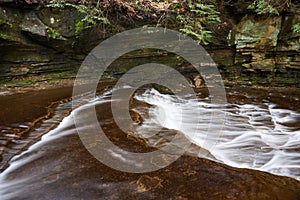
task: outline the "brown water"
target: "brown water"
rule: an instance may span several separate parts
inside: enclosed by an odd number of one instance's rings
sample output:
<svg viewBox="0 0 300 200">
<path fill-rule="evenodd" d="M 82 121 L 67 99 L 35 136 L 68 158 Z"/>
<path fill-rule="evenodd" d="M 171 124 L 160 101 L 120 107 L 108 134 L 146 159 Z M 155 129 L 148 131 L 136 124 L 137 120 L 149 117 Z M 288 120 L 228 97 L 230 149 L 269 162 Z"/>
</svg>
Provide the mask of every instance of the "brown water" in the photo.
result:
<svg viewBox="0 0 300 200">
<path fill-rule="evenodd" d="M 54 109 L 51 118 L 43 120 L 18 142 L 5 146 L 4 151 L 10 156 L 15 155 L 8 165 L 6 159 L 2 160 L 3 171 L 0 175 L 0 199 L 300 199 L 300 182 L 296 180 L 297 171 L 289 177 L 278 176 L 256 170 L 235 168 L 220 163 L 195 156 L 200 148 L 194 140 L 194 146 L 191 146 L 189 155 L 183 156 L 169 166 L 160 170 L 149 173 L 139 174 L 125 173 L 109 168 L 91 156 L 82 144 L 78 136 L 73 120 L 73 116 L 68 114 L 71 110 L 71 102 L 60 102 Z M 244 88 L 236 88 L 227 91 L 230 108 L 230 113 L 238 114 L 245 105 L 251 114 L 260 111 L 265 111 L 266 105 L 273 105 L 277 108 L 285 111 L 278 115 L 292 113 L 290 121 L 286 121 L 281 124 L 286 132 L 291 135 L 299 134 L 300 126 L 298 115 L 300 111 L 300 91 L 294 89 L 282 91 L 275 89 L 263 90 Z M 104 97 L 101 91 L 97 99 L 98 103 L 96 108 L 101 125 L 109 139 L 120 147 L 129 151 L 140 152 L 147 152 L 152 151 L 160 145 L 164 145 L 164 142 L 156 143 L 161 138 L 153 137 L 146 140 L 124 133 L 115 125 L 110 108 L 110 95 L 108 91 Z M 145 97 L 138 103 L 132 106 L 142 115 L 144 111 L 150 112 L 155 106 L 147 106 L 142 102 L 149 103 L 150 96 Z M 176 131 L 167 128 L 159 132 L 163 139 L 176 134 Z M 264 119 L 264 126 L 266 130 L 274 130 L 274 123 L 269 119 Z M 148 121 L 145 114 L 141 128 L 137 132 L 143 136 L 143 131 L 150 131 L 143 126 Z M 162 97 L 167 102 L 172 97 L 159 94 L 155 97 Z M 82 99 L 78 99 L 79 105 L 88 104 L 88 96 L 83 104 Z M 203 97 L 205 103 L 206 92 L 199 90 L 199 95 Z M 296 140 L 294 151 L 299 152 L 299 144 Z M 12 135 L 2 134 L 3 138 L 11 139 Z M 261 124 L 258 125 L 259 130 L 263 129 Z M 22 154 L 14 155 L 21 150 Z M 150 124 L 154 130 L 155 124 Z M 297 162 L 297 153 L 294 158 Z M 244 152 L 237 151 L 236 154 Z M 140 93 L 141 97 L 145 93 Z M 266 111 L 261 114 L 266 115 Z M 42 136 L 41 140 L 36 142 Z"/>
</svg>

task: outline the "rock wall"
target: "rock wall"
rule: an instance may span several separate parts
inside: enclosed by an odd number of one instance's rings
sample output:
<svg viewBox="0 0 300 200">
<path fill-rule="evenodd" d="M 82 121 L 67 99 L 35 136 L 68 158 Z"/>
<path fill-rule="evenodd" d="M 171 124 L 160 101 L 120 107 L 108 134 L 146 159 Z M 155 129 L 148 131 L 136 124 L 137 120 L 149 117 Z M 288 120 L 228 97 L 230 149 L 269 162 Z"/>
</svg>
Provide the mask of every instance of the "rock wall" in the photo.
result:
<svg viewBox="0 0 300 200">
<path fill-rule="evenodd" d="M 79 65 L 90 49 L 99 41 L 105 37 L 105 35 L 102 30 L 97 31 L 93 30 L 97 37 L 92 36 L 92 32 L 80 33 L 85 31 L 76 29 L 76 23 L 82 19 L 80 13 L 71 8 L 62 10 L 58 9 L 44 8 L 39 9 L 37 5 L 26 6 L 26 4 L 16 5 L 12 3 L 1 5 L 0 10 L 0 76 L 3 81 L 22 76 L 56 72 L 76 72 Z M 19 10 L 18 6 L 23 7 Z M 80 38 L 81 34 L 85 36 Z"/>
<path fill-rule="evenodd" d="M 2 0 L 0 4 L 0 78 L 2 82 L 20 77 L 37 76 L 41 74 L 64 73 L 63 79 L 75 75 L 81 62 L 90 50 L 103 40 L 120 31 L 144 25 L 156 25 L 157 21 L 161 15 L 153 16 L 138 16 L 134 18 L 124 20 L 117 16 L 109 16 L 114 23 L 113 25 L 100 24 L 91 28 L 86 26 L 82 22 L 84 15 L 74 8 L 68 7 L 63 9 L 46 7 L 39 4 L 28 4 L 24 1 Z M 205 47 L 219 66 L 224 79 L 231 83 L 272 85 L 277 86 L 300 86 L 300 33 L 292 33 L 292 25 L 300 22 L 300 2 L 294 13 L 283 13 L 279 16 L 258 16 L 248 10 L 242 9 L 236 4 L 221 7 L 222 13 L 221 18 L 223 22 L 210 29 L 215 33 L 211 44 Z M 173 28 L 177 26 L 170 14 L 169 27 Z M 123 5 L 125 12 L 130 12 L 129 8 Z"/>
<path fill-rule="evenodd" d="M 255 81 L 255 77 L 260 77 L 256 81 L 267 84 L 271 83 L 281 85 L 299 85 L 300 73 L 300 33 L 294 33 L 292 30 L 292 24 L 300 23 L 300 15 L 271 17 L 262 17 L 258 18 L 253 15 L 245 15 L 242 19 L 229 34 L 229 44 L 235 48 L 234 65 L 241 68 L 241 71 L 248 75 L 249 80 Z M 248 79 L 245 75 L 244 78 Z"/>
</svg>

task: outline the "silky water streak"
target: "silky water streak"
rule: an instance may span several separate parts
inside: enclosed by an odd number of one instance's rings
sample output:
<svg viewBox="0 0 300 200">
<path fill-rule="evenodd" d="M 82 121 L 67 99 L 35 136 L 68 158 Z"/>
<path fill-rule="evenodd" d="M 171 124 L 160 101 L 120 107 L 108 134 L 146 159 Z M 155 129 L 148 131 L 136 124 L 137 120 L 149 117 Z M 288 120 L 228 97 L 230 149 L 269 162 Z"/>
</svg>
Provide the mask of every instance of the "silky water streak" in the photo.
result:
<svg viewBox="0 0 300 200">
<path fill-rule="evenodd" d="M 211 102 L 226 105 L 226 96 L 221 76 L 216 65 L 202 46 L 190 38 L 176 31 L 162 28 L 152 27 L 128 30 L 113 36 L 102 42 L 90 52 L 82 64 L 78 72 L 75 82 L 73 92 L 73 96 L 78 96 L 91 91 L 96 95 L 97 86 L 102 77 L 104 72 L 114 60 L 129 52 L 142 49 L 158 49 L 166 51 L 182 57 L 192 65 L 199 73 L 203 77 L 206 84 L 212 97 Z M 171 142 L 162 148 L 152 152 L 146 153 L 135 153 L 126 151 L 113 144 L 106 136 L 98 122 L 94 107 L 90 106 L 73 113 L 76 127 L 86 126 L 88 130 L 83 131 L 78 128 L 78 133 L 84 145 L 91 154 L 101 162 L 114 169 L 126 172 L 137 173 L 142 173 L 154 171 L 167 166 L 176 160 L 183 154 L 190 144 L 188 138 L 181 149 L 175 145 L 177 140 L 183 140 L 182 135 L 176 135 Z M 167 87 L 176 95 L 180 96 L 191 95 L 196 96 L 188 82 L 184 76 L 171 67 L 156 63 L 145 63 L 147 64 L 137 66 L 127 72 L 119 81 L 116 86 L 125 85 L 130 85 L 132 89 L 117 91 L 112 96 L 112 110 L 114 115 L 114 119 L 121 130 L 132 122 L 129 112 L 128 102 L 130 97 L 136 89 L 146 84 L 153 83 Z M 211 112 L 207 118 L 211 120 L 205 122 L 212 125 L 208 126 L 207 133 L 211 132 L 210 128 L 218 124 L 222 127 L 225 115 L 223 112 L 219 113 Z M 171 159 L 167 162 L 162 162 L 159 164 L 153 164 L 151 160 L 160 158 L 168 155 Z M 127 157 L 135 158 L 135 161 L 130 163 L 122 161 Z M 204 145 L 209 150 L 214 147 L 215 143 L 210 143 Z M 218 131 L 213 129 L 218 136 L 222 134 L 222 128 L 221 127 Z M 94 141 L 101 141 L 98 145 L 94 145 Z M 82 87 L 83 82 L 87 87 Z M 191 135 L 197 134 L 191 131 Z M 200 116 L 200 113 L 194 117 Z M 110 156 L 113 154 L 119 156 Z"/>
</svg>

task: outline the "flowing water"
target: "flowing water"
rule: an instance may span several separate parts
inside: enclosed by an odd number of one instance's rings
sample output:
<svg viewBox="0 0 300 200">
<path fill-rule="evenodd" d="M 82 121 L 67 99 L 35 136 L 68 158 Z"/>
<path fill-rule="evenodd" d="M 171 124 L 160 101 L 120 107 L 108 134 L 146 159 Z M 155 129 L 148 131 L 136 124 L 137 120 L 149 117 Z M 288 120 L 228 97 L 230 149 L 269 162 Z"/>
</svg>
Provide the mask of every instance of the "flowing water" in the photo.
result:
<svg viewBox="0 0 300 200">
<path fill-rule="evenodd" d="M 136 96 L 137 99 L 152 105 L 147 112 L 151 114 L 148 118 L 144 118 L 144 123 L 138 130 L 140 134 L 147 134 L 147 132 L 162 126 L 169 129 L 174 129 L 180 131 L 186 135 L 192 143 L 210 151 L 213 156 L 213 160 L 224 163 L 231 166 L 254 169 L 265 171 L 279 175 L 289 176 L 300 180 L 300 113 L 284 108 L 266 99 L 262 99 L 262 102 L 240 103 L 229 103 L 225 106 L 210 103 L 209 98 L 197 99 L 189 99 L 177 98 L 171 95 L 161 94 L 157 91 L 153 89 L 147 91 L 141 95 Z M 212 113 L 219 113 L 222 117 L 223 124 L 218 122 L 218 114 L 212 115 Z M 247 96 L 248 100 L 256 97 Z M 295 103 L 300 102 L 296 96 Z M 206 156 L 200 152 L 199 156 Z"/>
<path fill-rule="evenodd" d="M 165 137 L 159 130 L 176 130 L 183 134 L 193 144 L 187 150 L 197 155 L 232 167 L 253 169 L 300 180 L 300 101 L 298 92 L 288 96 L 280 92 L 264 90 L 234 89 L 228 90 L 228 103 L 224 105 L 212 104 L 206 91 L 199 90 L 197 99 L 187 96 L 180 97 L 169 94 L 163 94 L 152 88 L 141 90 L 135 93 L 131 107 L 132 112 L 136 114 L 141 118 L 140 123 L 134 123 L 134 131 L 138 138 L 143 137 L 150 148 L 159 148 L 169 141 L 160 140 Z M 45 120 L 28 134 L 27 143 L 17 149 L 29 148 L 18 155 L 14 156 L 7 167 L 0 175 L 0 193 L 1 199 L 59 199 L 94 198 L 99 195 L 104 199 L 113 197 L 117 199 L 126 193 L 127 198 L 132 193 L 136 192 L 130 177 L 139 175 L 125 175 L 121 172 L 112 172 L 105 166 L 98 167 L 100 163 L 92 158 L 82 145 L 78 137 L 76 129 L 84 129 L 92 124 L 80 127 L 75 127 L 74 118 L 74 111 L 67 115 L 71 110 L 71 102 L 62 102 L 54 110 L 54 114 L 52 118 Z M 126 136 L 115 127 L 110 111 L 111 88 L 99 93 L 96 98 L 89 95 L 79 97 L 75 100 L 78 104 L 77 111 L 88 106 L 95 106 L 102 127 L 106 134 L 113 138 L 121 148 L 139 151 L 136 143 L 131 144 Z M 142 180 L 149 179 L 139 177 L 137 182 L 138 190 L 148 191 L 147 187 L 140 187 Z M 153 188 L 160 188 L 160 178 L 154 178 L 156 184 L 151 183 Z M 116 90 L 125 90 L 129 87 L 123 87 Z M 200 148 L 194 152 L 195 146 Z"/>
</svg>

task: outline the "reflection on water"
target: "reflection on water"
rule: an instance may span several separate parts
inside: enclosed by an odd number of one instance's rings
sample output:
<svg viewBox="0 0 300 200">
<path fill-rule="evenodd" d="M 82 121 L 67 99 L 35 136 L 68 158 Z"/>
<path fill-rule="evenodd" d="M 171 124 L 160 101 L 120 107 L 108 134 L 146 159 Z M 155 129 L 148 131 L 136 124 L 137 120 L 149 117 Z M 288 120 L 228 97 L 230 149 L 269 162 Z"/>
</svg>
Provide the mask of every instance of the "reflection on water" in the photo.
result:
<svg viewBox="0 0 300 200">
<path fill-rule="evenodd" d="M 131 174 L 115 171 L 101 164 L 86 151 L 78 138 L 72 114 L 66 116 L 56 128 L 47 132 L 40 141 L 35 143 L 26 151 L 12 159 L 8 168 L 0 174 L 0 199 L 92 199 L 96 197 L 104 199 L 120 199 L 137 197 L 133 194 L 139 193 L 139 198 L 153 198 L 152 194 L 147 192 L 153 189 L 164 197 L 170 195 L 162 192 L 167 189 L 172 195 L 172 187 L 166 188 L 173 180 L 178 180 L 174 187 L 176 190 L 181 187 L 181 191 L 198 195 L 193 188 L 197 184 L 192 181 L 189 186 L 189 180 L 197 180 L 210 195 L 216 188 L 219 192 L 212 196 L 218 199 L 225 193 L 230 197 L 240 197 L 244 194 L 235 192 L 238 187 L 245 192 L 246 198 L 249 192 L 257 193 L 270 190 L 273 196 L 269 198 L 277 198 L 279 194 L 292 200 L 293 194 L 288 193 L 300 190 L 299 186 L 288 186 L 296 184 L 287 179 L 259 174 L 265 184 L 259 189 L 247 188 L 243 181 L 255 184 L 255 180 L 261 180 L 257 178 L 249 178 L 250 174 L 238 170 L 233 172 L 212 162 L 200 162 L 184 157 L 169 168 L 148 175 Z M 177 130 L 184 134 L 194 144 L 188 151 L 197 146 L 206 149 L 208 153 L 203 155 L 203 150 L 198 155 L 232 166 L 255 169 L 300 179 L 300 114 L 264 97 L 254 96 L 249 93 L 231 92 L 229 96 L 229 103 L 225 105 L 214 105 L 210 103 L 210 97 L 205 95 L 198 99 L 192 99 L 188 97 L 177 97 L 160 93 L 156 90 L 152 89 L 138 92 L 134 96 L 136 103 L 132 104 L 132 109 L 142 117 L 142 123 L 134 125 L 136 132 L 145 138 L 149 145 L 158 147 L 165 144 L 162 139 L 164 134 L 156 134 L 161 128 Z M 145 147 L 138 141 L 130 140 L 113 125 L 110 110 L 110 101 L 111 89 L 94 98 L 88 95 L 78 99 L 78 108 L 90 104 L 97 104 L 97 112 L 102 118 L 101 124 L 111 139 L 122 147 L 133 150 L 144 151 Z M 59 104 L 52 119 L 46 120 L 37 128 L 30 133 L 31 140 L 35 141 L 47 130 L 61 120 L 71 109 L 71 102 Z M 289 192 L 269 189 L 278 187 L 282 188 L 282 183 Z M 226 114 L 225 122 L 219 117 L 218 113 Z M 209 173 L 207 180 L 200 180 L 204 173 Z M 299 99 L 293 99 L 294 104 L 300 105 Z M 199 175 L 196 171 L 205 170 Z M 214 185 L 217 180 L 220 185 Z M 128 142 L 121 142 L 127 138 Z M 183 180 L 182 187 L 179 180 Z M 82 129 L 86 127 L 76 127 Z"/>
</svg>

